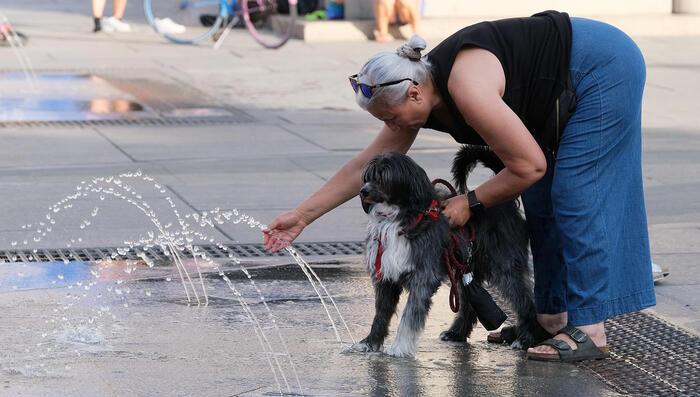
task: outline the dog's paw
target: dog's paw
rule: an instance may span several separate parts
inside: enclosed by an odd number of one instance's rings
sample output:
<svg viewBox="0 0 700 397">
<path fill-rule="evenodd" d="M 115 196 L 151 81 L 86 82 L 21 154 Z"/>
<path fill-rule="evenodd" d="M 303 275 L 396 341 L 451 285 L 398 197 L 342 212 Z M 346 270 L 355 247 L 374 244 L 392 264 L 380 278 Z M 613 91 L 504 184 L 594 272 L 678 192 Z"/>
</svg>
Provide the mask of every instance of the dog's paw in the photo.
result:
<svg viewBox="0 0 700 397">
<path fill-rule="evenodd" d="M 526 350 L 531 347 L 535 346 L 534 336 L 529 332 L 522 332 L 517 338 L 517 339 L 510 344 L 510 348 L 518 350 Z"/>
<path fill-rule="evenodd" d="M 356 343 L 345 349 L 344 349 L 341 353 L 345 354 L 363 352 L 372 352 L 379 351 L 379 347 L 375 348 L 370 343 L 363 341 Z"/>
<path fill-rule="evenodd" d="M 407 347 L 398 346 L 395 344 L 391 346 L 384 349 L 384 353 L 390 356 L 401 358 L 402 357 L 414 357 L 416 352 L 411 349 L 405 348 Z"/>
<path fill-rule="evenodd" d="M 440 338 L 443 342 L 444 341 L 463 342 L 466 341 L 466 335 L 457 332 L 452 330 L 446 330 L 448 331 L 444 331 L 440 334 Z"/>
</svg>

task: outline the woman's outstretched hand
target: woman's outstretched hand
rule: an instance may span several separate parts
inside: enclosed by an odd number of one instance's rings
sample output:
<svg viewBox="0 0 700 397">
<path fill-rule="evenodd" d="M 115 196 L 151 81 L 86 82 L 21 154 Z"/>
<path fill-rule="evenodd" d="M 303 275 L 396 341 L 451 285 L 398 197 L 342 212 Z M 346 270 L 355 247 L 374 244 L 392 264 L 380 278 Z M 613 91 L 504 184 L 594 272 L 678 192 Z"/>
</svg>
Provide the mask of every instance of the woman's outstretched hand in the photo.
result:
<svg viewBox="0 0 700 397">
<path fill-rule="evenodd" d="M 462 194 L 448 199 L 441 203 L 441 211 L 448 219 L 450 227 L 453 228 L 463 226 L 468 222 L 471 215 L 469 208 L 469 204 L 466 196 Z"/>
<path fill-rule="evenodd" d="M 308 224 L 297 211 L 293 210 L 279 216 L 264 230 L 263 243 L 266 249 L 273 253 L 286 247 L 297 237 Z"/>
</svg>

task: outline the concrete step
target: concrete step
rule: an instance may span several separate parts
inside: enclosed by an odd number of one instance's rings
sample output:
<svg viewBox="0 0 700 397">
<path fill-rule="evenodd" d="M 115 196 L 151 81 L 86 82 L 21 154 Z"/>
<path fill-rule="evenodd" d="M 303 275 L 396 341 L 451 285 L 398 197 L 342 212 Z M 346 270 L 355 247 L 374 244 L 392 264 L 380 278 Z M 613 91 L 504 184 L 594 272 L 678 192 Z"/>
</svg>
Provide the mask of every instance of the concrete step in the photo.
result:
<svg viewBox="0 0 700 397">
<path fill-rule="evenodd" d="M 684 14 L 644 14 L 627 16 L 621 15 L 579 15 L 581 16 L 606 22 L 619 28 L 631 36 L 669 36 L 700 35 L 700 15 Z M 310 42 L 364 41 L 373 39 L 373 32 L 376 28 L 374 20 L 307 21 L 300 17 L 295 22 L 293 37 Z M 466 26 L 486 20 L 493 20 L 504 16 L 465 16 L 450 18 L 424 18 L 421 22 L 422 36 L 427 39 L 442 39 Z M 409 25 L 390 27 L 390 33 L 398 39 L 407 39 L 413 34 Z M 284 16 L 276 16 L 271 22 L 273 30 L 281 31 L 287 27 L 288 19 Z"/>
</svg>

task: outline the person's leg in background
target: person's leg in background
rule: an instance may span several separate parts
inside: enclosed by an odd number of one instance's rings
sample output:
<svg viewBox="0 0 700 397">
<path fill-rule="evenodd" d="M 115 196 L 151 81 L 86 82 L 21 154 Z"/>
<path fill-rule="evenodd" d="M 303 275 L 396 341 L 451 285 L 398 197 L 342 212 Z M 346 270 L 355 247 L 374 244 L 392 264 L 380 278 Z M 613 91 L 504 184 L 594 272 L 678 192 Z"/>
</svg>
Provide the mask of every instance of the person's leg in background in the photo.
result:
<svg viewBox="0 0 700 397">
<path fill-rule="evenodd" d="M 96 32 L 100 31 L 102 29 L 101 24 L 101 18 L 102 18 L 106 2 L 106 0 L 92 0 L 92 9 L 94 21 L 94 27 L 93 31 Z"/>
<path fill-rule="evenodd" d="M 374 7 L 375 18 L 377 25 L 377 29 L 375 32 L 375 40 L 381 43 L 385 43 L 395 40 L 388 32 L 389 24 L 394 19 L 396 12 L 395 10 L 396 0 L 375 0 Z"/>
<path fill-rule="evenodd" d="M 113 5 L 113 16 L 118 19 L 121 20 L 123 17 L 125 10 L 127 2 L 127 0 L 114 0 Z M 104 5 L 104 0 L 103 3 Z"/>
<path fill-rule="evenodd" d="M 410 24 L 412 28 L 413 34 L 420 34 L 419 28 L 420 16 L 420 0 L 396 0 L 396 4 L 395 6 L 396 12 L 401 23 Z"/>
</svg>

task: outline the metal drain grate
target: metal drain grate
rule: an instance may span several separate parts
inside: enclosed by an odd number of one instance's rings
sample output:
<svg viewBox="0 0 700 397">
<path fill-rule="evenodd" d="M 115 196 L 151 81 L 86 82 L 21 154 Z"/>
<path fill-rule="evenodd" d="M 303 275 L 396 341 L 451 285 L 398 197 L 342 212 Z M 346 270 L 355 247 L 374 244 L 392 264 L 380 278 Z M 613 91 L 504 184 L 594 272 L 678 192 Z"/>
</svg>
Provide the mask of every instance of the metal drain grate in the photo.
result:
<svg viewBox="0 0 700 397">
<path fill-rule="evenodd" d="M 635 395 L 684 396 L 700 396 L 700 338 L 676 327 L 665 321 L 645 312 L 636 312 L 615 317 L 606 321 L 607 340 L 611 350 L 611 358 L 603 360 L 574 363 L 578 368 L 590 372 L 617 393 Z M 490 291 L 497 302 L 507 313 L 509 319 L 517 318 L 496 291 Z"/>
<path fill-rule="evenodd" d="M 80 120 L 54 121 L 22 121 L 0 122 L 0 128 L 17 128 L 40 127 L 62 128 L 75 127 L 106 126 L 122 126 L 126 127 L 143 126 L 150 126 L 154 127 L 165 126 L 188 126 L 211 125 L 237 123 L 245 123 L 252 122 L 253 118 L 242 113 L 236 116 L 189 118 L 154 118 L 132 119 Z"/>
<path fill-rule="evenodd" d="M 170 260 L 158 246 L 144 251 L 130 250 L 126 252 L 116 247 L 101 248 L 48 249 L 22 250 L 0 250 L 0 261 L 29 263 L 34 262 L 83 261 L 93 261 L 106 260 L 114 256 L 124 259 L 136 260 L 140 258 L 139 253 L 143 254 L 156 263 Z M 309 242 L 292 244 L 294 248 L 303 256 L 333 256 L 360 255 L 363 251 L 363 242 Z M 285 251 L 271 254 L 264 249 L 262 244 L 224 244 L 225 250 L 215 245 L 198 245 L 197 247 L 206 253 L 210 258 L 228 258 L 230 254 L 239 258 L 258 258 L 274 256 L 286 256 Z M 183 256 L 191 257 L 192 253 L 186 249 Z"/>
<path fill-rule="evenodd" d="M 656 317 L 644 312 L 637 312 L 616 317 L 606 322 L 608 343 L 611 347 L 611 359 L 579 363 L 578 367 L 590 371 L 615 391 L 624 394 L 672 396 L 700 396 L 700 338 L 682 330 Z"/>
</svg>

